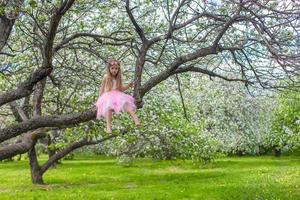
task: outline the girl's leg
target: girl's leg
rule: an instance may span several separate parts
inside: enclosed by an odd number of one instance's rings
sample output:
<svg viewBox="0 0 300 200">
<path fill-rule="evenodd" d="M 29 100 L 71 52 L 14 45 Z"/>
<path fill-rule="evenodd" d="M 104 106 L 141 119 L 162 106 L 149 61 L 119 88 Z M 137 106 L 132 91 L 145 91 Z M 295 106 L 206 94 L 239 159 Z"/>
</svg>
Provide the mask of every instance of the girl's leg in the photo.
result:
<svg viewBox="0 0 300 200">
<path fill-rule="evenodd" d="M 112 110 L 111 109 L 107 111 L 106 122 L 106 132 L 108 133 L 112 133 L 111 123 L 112 119 Z"/>
<path fill-rule="evenodd" d="M 141 126 L 140 122 L 137 116 L 133 110 L 131 109 L 126 105 L 125 107 L 125 111 L 130 115 L 134 122 L 137 127 Z"/>
</svg>

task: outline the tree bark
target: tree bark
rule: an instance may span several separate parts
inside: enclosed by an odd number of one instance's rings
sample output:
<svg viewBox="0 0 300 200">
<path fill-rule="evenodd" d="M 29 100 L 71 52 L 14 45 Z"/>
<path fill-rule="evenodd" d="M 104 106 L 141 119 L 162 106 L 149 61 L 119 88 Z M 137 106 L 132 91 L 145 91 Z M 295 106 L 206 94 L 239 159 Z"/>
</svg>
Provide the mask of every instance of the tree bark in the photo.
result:
<svg viewBox="0 0 300 200">
<path fill-rule="evenodd" d="M 14 156 L 16 155 L 25 153 L 29 151 L 35 144 L 38 139 L 45 137 L 45 132 L 42 130 L 37 130 L 29 133 L 25 133 L 17 143 L 9 145 L 6 145 L 0 148 L 0 161 Z"/>
<path fill-rule="evenodd" d="M 10 20 L 8 19 L 4 16 L 0 16 L 0 53 L 1 51 L 6 44 L 6 43 L 11 31 L 15 20 Z"/>
<path fill-rule="evenodd" d="M 273 146 L 274 152 L 275 157 L 280 157 L 282 153 L 282 151 L 280 147 L 279 149 L 276 145 L 274 148 Z"/>
<path fill-rule="evenodd" d="M 43 177 L 43 173 L 41 173 L 41 169 L 39 165 L 36 153 L 35 146 L 35 144 L 29 151 L 28 153 L 29 159 L 30 168 L 31 172 L 31 179 L 33 184 L 44 184 Z"/>
<path fill-rule="evenodd" d="M 95 119 L 96 115 L 96 108 L 94 105 L 94 107 L 82 113 L 76 113 L 60 115 L 44 116 L 36 117 L 20 123 L 13 125 L 7 127 L 3 129 L 0 129 L 0 143 L 6 140 L 17 136 L 28 131 L 34 130 L 43 127 L 66 127 L 69 125 L 74 125 L 94 119 Z"/>
<path fill-rule="evenodd" d="M 137 108 L 142 108 L 143 106 L 142 96 L 141 91 L 141 86 L 142 78 L 143 66 L 144 68 L 146 54 L 147 54 L 148 45 L 147 43 L 143 45 L 140 51 L 140 53 L 136 61 L 135 70 L 134 90 L 134 97 Z"/>
</svg>

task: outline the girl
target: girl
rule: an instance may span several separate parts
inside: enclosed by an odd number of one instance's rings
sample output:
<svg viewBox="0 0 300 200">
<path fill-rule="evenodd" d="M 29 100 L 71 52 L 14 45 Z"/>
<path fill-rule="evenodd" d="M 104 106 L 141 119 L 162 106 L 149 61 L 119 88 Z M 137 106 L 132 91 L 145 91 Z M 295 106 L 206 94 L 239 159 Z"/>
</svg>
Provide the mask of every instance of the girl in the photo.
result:
<svg viewBox="0 0 300 200">
<path fill-rule="evenodd" d="M 132 118 L 136 126 L 136 127 L 140 127 L 140 123 L 138 118 L 135 113 L 136 107 L 134 103 L 134 98 L 122 92 L 133 86 L 133 82 L 127 85 L 122 85 L 122 77 L 121 73 L 120 64 L 117 60 L 113 59 L 109 59 L 107 63 L 107 73 L 104 77 L 102 81 L 99 93 L 99 97 L 95 105 L 96 105 L 97 109 L 97 113 L 96 118 L 98 119 L 102 117 L 106 118 L 106 132 L 111 134 L 112 132 L 111 124 L 112 116 L 112 112 L 118 113 L 126 111 Z"/>
</svg>

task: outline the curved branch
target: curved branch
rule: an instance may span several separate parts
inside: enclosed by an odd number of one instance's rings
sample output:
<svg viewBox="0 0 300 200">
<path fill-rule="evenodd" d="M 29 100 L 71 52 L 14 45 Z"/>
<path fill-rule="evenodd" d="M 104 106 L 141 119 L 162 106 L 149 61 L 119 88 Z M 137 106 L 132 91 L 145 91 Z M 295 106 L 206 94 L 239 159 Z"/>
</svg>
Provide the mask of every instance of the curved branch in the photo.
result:
<svg viewBox="0 0 300 200">
<path fill-rule="evenodd" d="M 205 57 L 205 56 L 228 50 L 239 50 L 242 48 L 240 47 L 222 47 L 218 45 L 216 48 L 213 46 L 210 47 L 197 49 L 196 51 L 189 54 L 178 57 L 171 63 L 167 69 L 161 72 L 157 75 L 149 79 L 141 88 L 141 96 L 143 96 L 155 86 L 161 82 L 167 79 L 168 77 L 177 73 L 180 73 L 185 71 L 196 70 L 195 68 L 184 68 L 178 69 L 180 65 L 181 65 L 189 61 L 191 61 L 201 57 Z M 203 73 L 213 76 L 214 76 L 225 79 L 226 81 L 226 78 L 208 71 L 201 69 Z M 236 81 L 240 81 L 245 82 L 245 80 L 241 79 L 233 79 Z M 199 70 L 200 68 L 196 69 L 200 72 Z"/>
<path fill-rule="evenodd" d="M 129 38 L 122 39 L 109 36 L 95 34 L 89 33 L 76 33 L 66 38 L 54 47 L 53 51 L 55 52 L 61 49 L 64 45 L 77 38 L 82 37 L 90 37 L 94 39 L 98 42 L 102 44 L 103 42 L 104 41 L 100 38 L 111 39 L 117 41 L 123 42 L 130 41 L 132 40 Z M 116 45 L 118 44 L 117 42 Z"/>
<path fill-rule="evenodd" d="M 33 72 L 33 73 L 29 78 L 29 79 L 19 85 L 16 89 L 12 91 L 6 92 L 0 95 L 0 107 L 5 104 L 15 100 L 20 99 L 29 95 L 33 92 L 33 86 L 40 81 L 45 77 L 51 73 L 52 69 L 53 68 L 41 68 Z"/>
<path fill-rule="evenodd" d="M 194 72 L 199 72 L 203 74 L 209 75 L 211 77 L 217 77 L 227 81 L 234 81 L 238 82 L 237 81 L 246 83 L 251 84 L 253 84 L 253 82 L 248 81 L 248 80 L 236 78 L 229 78 L 218 74 L 214 72 L 209 70 L 196 67 L 192 66 L 187 66 L 189 67 L 183 67 L 176 70 L 175 71 L 173 74 L 175 74 L 187 72 L 191 71 Z"/>
<path fill-rule="evenodd" d="M 46 135 L 44 130 L 37 130 L 27 135 L 24 135 L 21 142 L 14 144 L 13 144 L 0 148 L 0 161 L 4 159 L 10 158 L 16 155 L 25 153 L 29 151 L 35 144 L 38 139 L 45 137 L 45 135 Z"/>
<path fill-rule="evenodd" d="M 24 1 L 25 0 L 10 0 L 12 1 L 6 2 L 1 1 L 0 3 L 0 7 L 3 8 L 4 8 L 8 6 L 12 6 L 13 7 L 9 10 L 13 10 L 13 12 L 9 13 L 1 13 L 0 16 L 0 52 L 6 44 L 12 29 L 14 25 L 15 21 L 19 14 L 20 7 L 21 7 Z"/>
<path fill-rule="evenodd" d="M 140 37 L 143 42 L 147 41 L 146 36 L 145 38 L 145 34 L 143 30 L 138 24 L 135 19 L 131 11 L 133 9 L 130 9 L 129 4 L 129 0 L 126 0 L 126 11 L 131 21 L 134 26 L 136 31 Z"/>
<path fill-rule="evenodd" d="M 96 114 L 96 107 L 94 107 L 82 113 L 76 113 L 60 115 L 44 116 L 42 116 L 36 117 L 8 127 L 3 129 L 0 129 L 0 143 L 6 140 L 17 136 L 23 133 L 43 127 L 64 127 L 68 125 L 76 125 L 80 123 L 88 121 L 95 118 Z"/>
<path fill-rule="evenodd" d="M 72 143 L 64 149 L 58 152 L 52 156 L 42 165 L 40 169 L 41 174 L 45 173 L 53 164 L 54 163 L 68 154 L 78 148 L 88 145 L 92 145 L 101 143 L 107 140 L 118 136 L 116 135 L 110 135 L 106 137 L 99 140 L 93 141 L 94 140 L 83 139 L 79 141 L 76 141 Z"/>
<path fill-rule="evenodd" d="M 4 16 L 5 15 L 1 15 L 0 18 L 0 53 L 1 51 L 6 44 L 8 39 L 13 26 L 15 21 L 14 19 L 9 19 Z"/>
<path fill-rule="evenodd" d="M 7 92 L 4 93 L 0 95 L 0 107 L 5 104 L 12 101 L 25 97 L 29 95 L 33 92 L 33 87 L 35 84 L 43 79 L 51 73 L 53 68 L 52 65 L 52 59 L 53 53 L 52 51 L 54 40 L 59 23 L 63 15 L 71 6 L 74 2 L 74 0 L 68 0 L 70 1 L 65 1 L 63 2 L 61 7 L 55 13 L 51 18 L 49 29 L 46 39 L 44 42 L 43 49 L 43 63 L 42 68 L 39 69 L 32 73 L 32 74 L 26 81 L 21 83 L 17 88 L 17 89 Z"/>
</svg>

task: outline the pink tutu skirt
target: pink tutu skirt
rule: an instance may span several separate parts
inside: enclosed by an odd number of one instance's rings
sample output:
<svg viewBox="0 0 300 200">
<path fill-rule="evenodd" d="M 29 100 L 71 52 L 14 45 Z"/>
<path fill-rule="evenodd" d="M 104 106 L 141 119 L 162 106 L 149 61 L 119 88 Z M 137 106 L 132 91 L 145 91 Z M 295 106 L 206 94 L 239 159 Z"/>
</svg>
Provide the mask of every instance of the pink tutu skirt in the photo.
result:
<svg viewBox="0 0 300 200">
<path fill-rule="evenodd" d="M 113 112 L 117 113 L 124 112 L 126 107 L 129 109 L 134 110 L 136 109 L 136 105 L 134 103 L 134 98 L 131 96 L 119 91 L 120 90 L 111 90 L 111 91 L 103 93 L 98 99 L 96 103 L 95 104 L 97 108 L 97 112 L 96 117 L 98 119 L 102 117 L 105 118 L 107 114 L 107 113 L 110 109 L 114 111 Z"/>
</svg>

